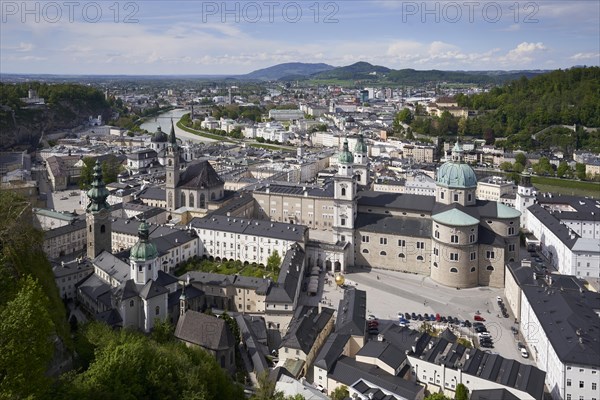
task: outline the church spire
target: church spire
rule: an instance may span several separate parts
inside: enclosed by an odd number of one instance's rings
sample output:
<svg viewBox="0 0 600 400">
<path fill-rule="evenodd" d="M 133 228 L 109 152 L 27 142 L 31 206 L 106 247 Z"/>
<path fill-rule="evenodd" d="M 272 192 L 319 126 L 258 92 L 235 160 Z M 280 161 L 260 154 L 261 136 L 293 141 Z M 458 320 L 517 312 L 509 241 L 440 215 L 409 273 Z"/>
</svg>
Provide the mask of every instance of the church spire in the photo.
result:
<svg viewBox="0 0 600 400">
<path fill-rule="evenodd" d="M 171 119 L 171 128 L 169 136 L 169 144 L 176 147 L 177 145 L 177 141 L 176 139 L 174 125 L 172 117 Z"/>
<path fill-rule="evenodd" d="M 103 209 L 109 209 L 110 207 L 107 201 L 106 201 L 109 195 L 109 191 L 106 189 L 102 174 L 102 169 L 98 160 L 97 159 L 94 168 L 93 181 L 91 185 L 93 187 L 86 193 L 90 201 L 87 207 L 87 212 L 97 212 Z"/>
</svg>

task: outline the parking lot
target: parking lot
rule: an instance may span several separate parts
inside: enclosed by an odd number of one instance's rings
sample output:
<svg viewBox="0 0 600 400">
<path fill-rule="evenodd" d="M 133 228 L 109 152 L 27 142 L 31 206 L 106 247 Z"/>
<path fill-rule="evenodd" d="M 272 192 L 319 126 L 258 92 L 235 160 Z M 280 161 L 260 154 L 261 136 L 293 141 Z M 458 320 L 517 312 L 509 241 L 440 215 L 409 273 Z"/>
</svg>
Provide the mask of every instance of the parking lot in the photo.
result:
<svg viewBox="0 0 600 400">
<path fill-rule="evenodd" d="M 526 363 L 533 364 L 532 358 L 524 359 L 517 347 L 518 338 L 510 329 L 515 326 L 514 316 L 509 313 L 509 318 L 504 318 L 496 300 L 497 296 L 502 296 L 503 289 L 499 288 L 481 287 L 459 290 L 436 284 L 428 277 L 391 271 L 377 270 L 356 270 L 346 274 L 346 283 L 359 289 L 367 291 L 367 314 L 373 314 L 379 319 L 382 327 L 387 323 L 399 323 L 398 313 L 437 314 L 474 322 L 474 316 L 479 312 L 494 343 L 494 347 L 486 350 Z M 455 334 L 473 339 L 478 344 L 476 333 L 473 329 L 452 324 L 429 321 L 437 329 L 451 328 Z M 413 329 L 418 329 L 423 322 L 410 319 L 409 326 Z M 325 291 L 325 295 L 332 299 L 337 292 L 329 294 Z M 338 303 L 334 303 L 334 309 Z"/>
</svg>

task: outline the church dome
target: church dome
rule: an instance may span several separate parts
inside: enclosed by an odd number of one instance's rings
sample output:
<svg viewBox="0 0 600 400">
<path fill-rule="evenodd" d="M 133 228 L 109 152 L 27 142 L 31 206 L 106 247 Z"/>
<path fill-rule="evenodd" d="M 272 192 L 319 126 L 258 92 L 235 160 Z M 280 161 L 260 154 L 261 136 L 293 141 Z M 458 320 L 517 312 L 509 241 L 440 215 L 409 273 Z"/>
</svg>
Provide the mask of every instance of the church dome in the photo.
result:
<svg viewBox="0 0 600 400">
<path fill-rule="evenodd" d="M 351 164 L 354 162 L 354 158 L 352 154 L 349 150 L 349 147 L 347 138 L 346 138 L 343 145 L 343 149 L 341 153 L 339 154 L 338 159 L 339 163 L 346 164 Z"/>
<path fill-rule="evenodd" d="M 139 227 L 138 232 L 139 241 L 131 248 L 130 253 L 130 259 L 137 261 L 145 261 L 153 259 L 157 257 L 158 253 L 157 249 L 155 245 L 149 241 L 149 229 L 148 224 L 143 220 Z"/>
<path fill-rule="evenodd" d="M 474 170 L 467 164 L 463 160 L 463 150 L 458 141 L 452 151 L 452 160 L 445 163 L 438 169 L 436 182 L 438 185 L 450 188 L 458 188 L 462 189 L 467 188 L 473 188 L 477 187 L 477 179 Z"/>
<path fill-rule="evenodd" d="M 160 126 L 159 127 L 158 125 L 157 130 L 154 134 L 151 139 L 151 142 L 158 143 L 166 143 L 168 140 L 168 135 L 164 132 L 162 130 Z"/>
</svg>

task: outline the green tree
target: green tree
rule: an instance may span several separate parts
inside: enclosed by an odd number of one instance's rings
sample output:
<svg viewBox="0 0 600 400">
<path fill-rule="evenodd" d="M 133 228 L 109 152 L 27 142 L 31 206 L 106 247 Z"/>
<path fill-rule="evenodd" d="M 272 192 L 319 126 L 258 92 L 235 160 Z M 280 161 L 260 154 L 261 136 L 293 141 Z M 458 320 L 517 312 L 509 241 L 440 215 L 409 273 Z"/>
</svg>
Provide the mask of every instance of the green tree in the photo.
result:
<svg viewBox="0 0 600 400">
<path fill-rule="evenodd" d="M 174 399 L 200 399 L 205 400 L 216 399 L 239 399 L 244 397 L 241 386 L 234 384 L 226 372 L 219 367 L 213 356 L 201 349 L 189 348 L 179 341 L 172 341 L 162 344 L 140 333 L 124 329 L 117 331 L 102 323 L 91 323 L 85 330 L 85 337 L 95 348 L 95 357 L 88 369 L 79 374 L 71 374 L 63 377 L 62 384 L 53 397 L 68 399 Z"/>
<path fill-rule="evenodd" d="M 577 178 L 581 180 L 585 180 L 586 178 L 586 165 L 582 163 L 576 163 L 575 173 L 576 173 Z"/>
<path fill-rule="evenodd" d="M 526 167 L 522 164 L 518 162 L 515 162 L 513 165 L 512 170 L 518 173 L 522 173 L 525 168 Z"/>
<path fill-rule="evenodd" d="M 174 340 L 174 328 L 172 324 L 167 320 L 163 321 L 158 321 L 156 322 L 152 331 L 151 336 L 153 340 L 160 344 L 166 343 Z"/>
<path fill-rule="evenodd" d="M 425 400 L 452 400 L 444 395 L 443 393 L 433 393 L 423 399 Z"/>
<path fill-rule="evenodd" d="M 514 166 L 513 165 L 513 164 L 507 161 L 506 161 L 502 163 L 501 162 L 500 166 L 499 166 L 501 170 L 508 172 L 508 171 L 512 171 Z"/>
<path fill-rule="evenodd" d="M 257 375 L 257 388 L 255 394 L 251 398 L 251 400 L 273 400 L 275 393 L 275 387 L 276 383 L 270 379 L 269 370 L 265 370 Z"/>
<path fill-rule="evenodd" d="M 56 330 L 48 312 L 49 304 L 48 300 L 37 281 L 29 276 L 21 280 L 20 289 L 14 298 L 3 306 L 0 311 L 0 398 L 7 399 L 36 398 L 42 395 L 49 389 L 50 381 L 45 374 L 54 351 L 51 334 Z"/>
<path fill-rule="evenodd" d="M 267 270 L 269 270 L 274 271 L 279 269 L 281 265 L 281 258 L 277 250 L 273 250 L 273 251 L 270 255 L 267 260 Z"/>
<path fill-rule="evenodd" d="M 455 396 L 454 400 L 469 400 L 469 391 L 465 385 L 461 383 L 459 383 L 456 387 Z"/>
<path fill-rule="evenodd" d="M 572 171 L 567 162 L 562 160 L 557 168 L 557 176 L 561 178 L 568 177 L 572 176 Z"/>
<path fill-rule="evenodd" d="M 331 399 L 334 400 L 342 400 L 348 397 L 349 397 L 349 392 L 346 386 L 338 386 L 331 394 Z"/>
<path fill-rule="evenodd" d="M 125 170 L 123 166 L 117 157 L 111 155 L 101 163 L 104 184 L 112 183 L 117 181 L 118 174 Z M 79 185 L 82 190 L 88 189 L 93 181 L 93 170 L 95 165 L 96 159 L 91 157 L 85 157 L 83 160 L 83 165 L 81 168 L 81 176 Z"/>
<path fill-rule="evenodd" d="M 520 152 L 515 155 L 515 162 L 520 164 L 524 166 L 527 164 L 527 159 L 525 154 L 521 152 Z"/>
<path fill-rule="evenodd" d="M 554 175 L 554 171 L 547 157 L 541 157 L 538 162 L 532 167 L 534 172 L 539 175 Z"/>
<path fill-rule="evenodd" d="M 400 123 L 409 124 L 413 121 L 413 116 L 411 112 L 408 108 L 404 108 L 404 109 L 398 112 L 395 118 L 395 124 L 396 122 Z"/>
</svg>

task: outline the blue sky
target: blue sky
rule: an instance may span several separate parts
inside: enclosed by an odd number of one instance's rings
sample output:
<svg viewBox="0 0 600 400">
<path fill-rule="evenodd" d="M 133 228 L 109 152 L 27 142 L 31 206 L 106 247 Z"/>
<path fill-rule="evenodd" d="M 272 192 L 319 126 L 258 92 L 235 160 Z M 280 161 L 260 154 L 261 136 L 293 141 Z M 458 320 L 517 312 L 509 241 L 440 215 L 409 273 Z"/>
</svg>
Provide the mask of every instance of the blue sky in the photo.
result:
<svg viewBox="0 0 600 400">
<path fill-rule="evenodd" d="M 29 1 L 25 7 L 21 1 L 0 0 L 0 73 L 96 74 L 231 74 L 242 73 L 284 62 L 323 62 L 338 66 L 364 61 L 393 68 L 468 70 L 554 69 L 580 65 L 600 65 L 600 1 L 501 1 L 429 1 L 373 0 L 303 1 L 271 0 L 259 1 L 75 1 L 71 2 Z"/>
</svg>

